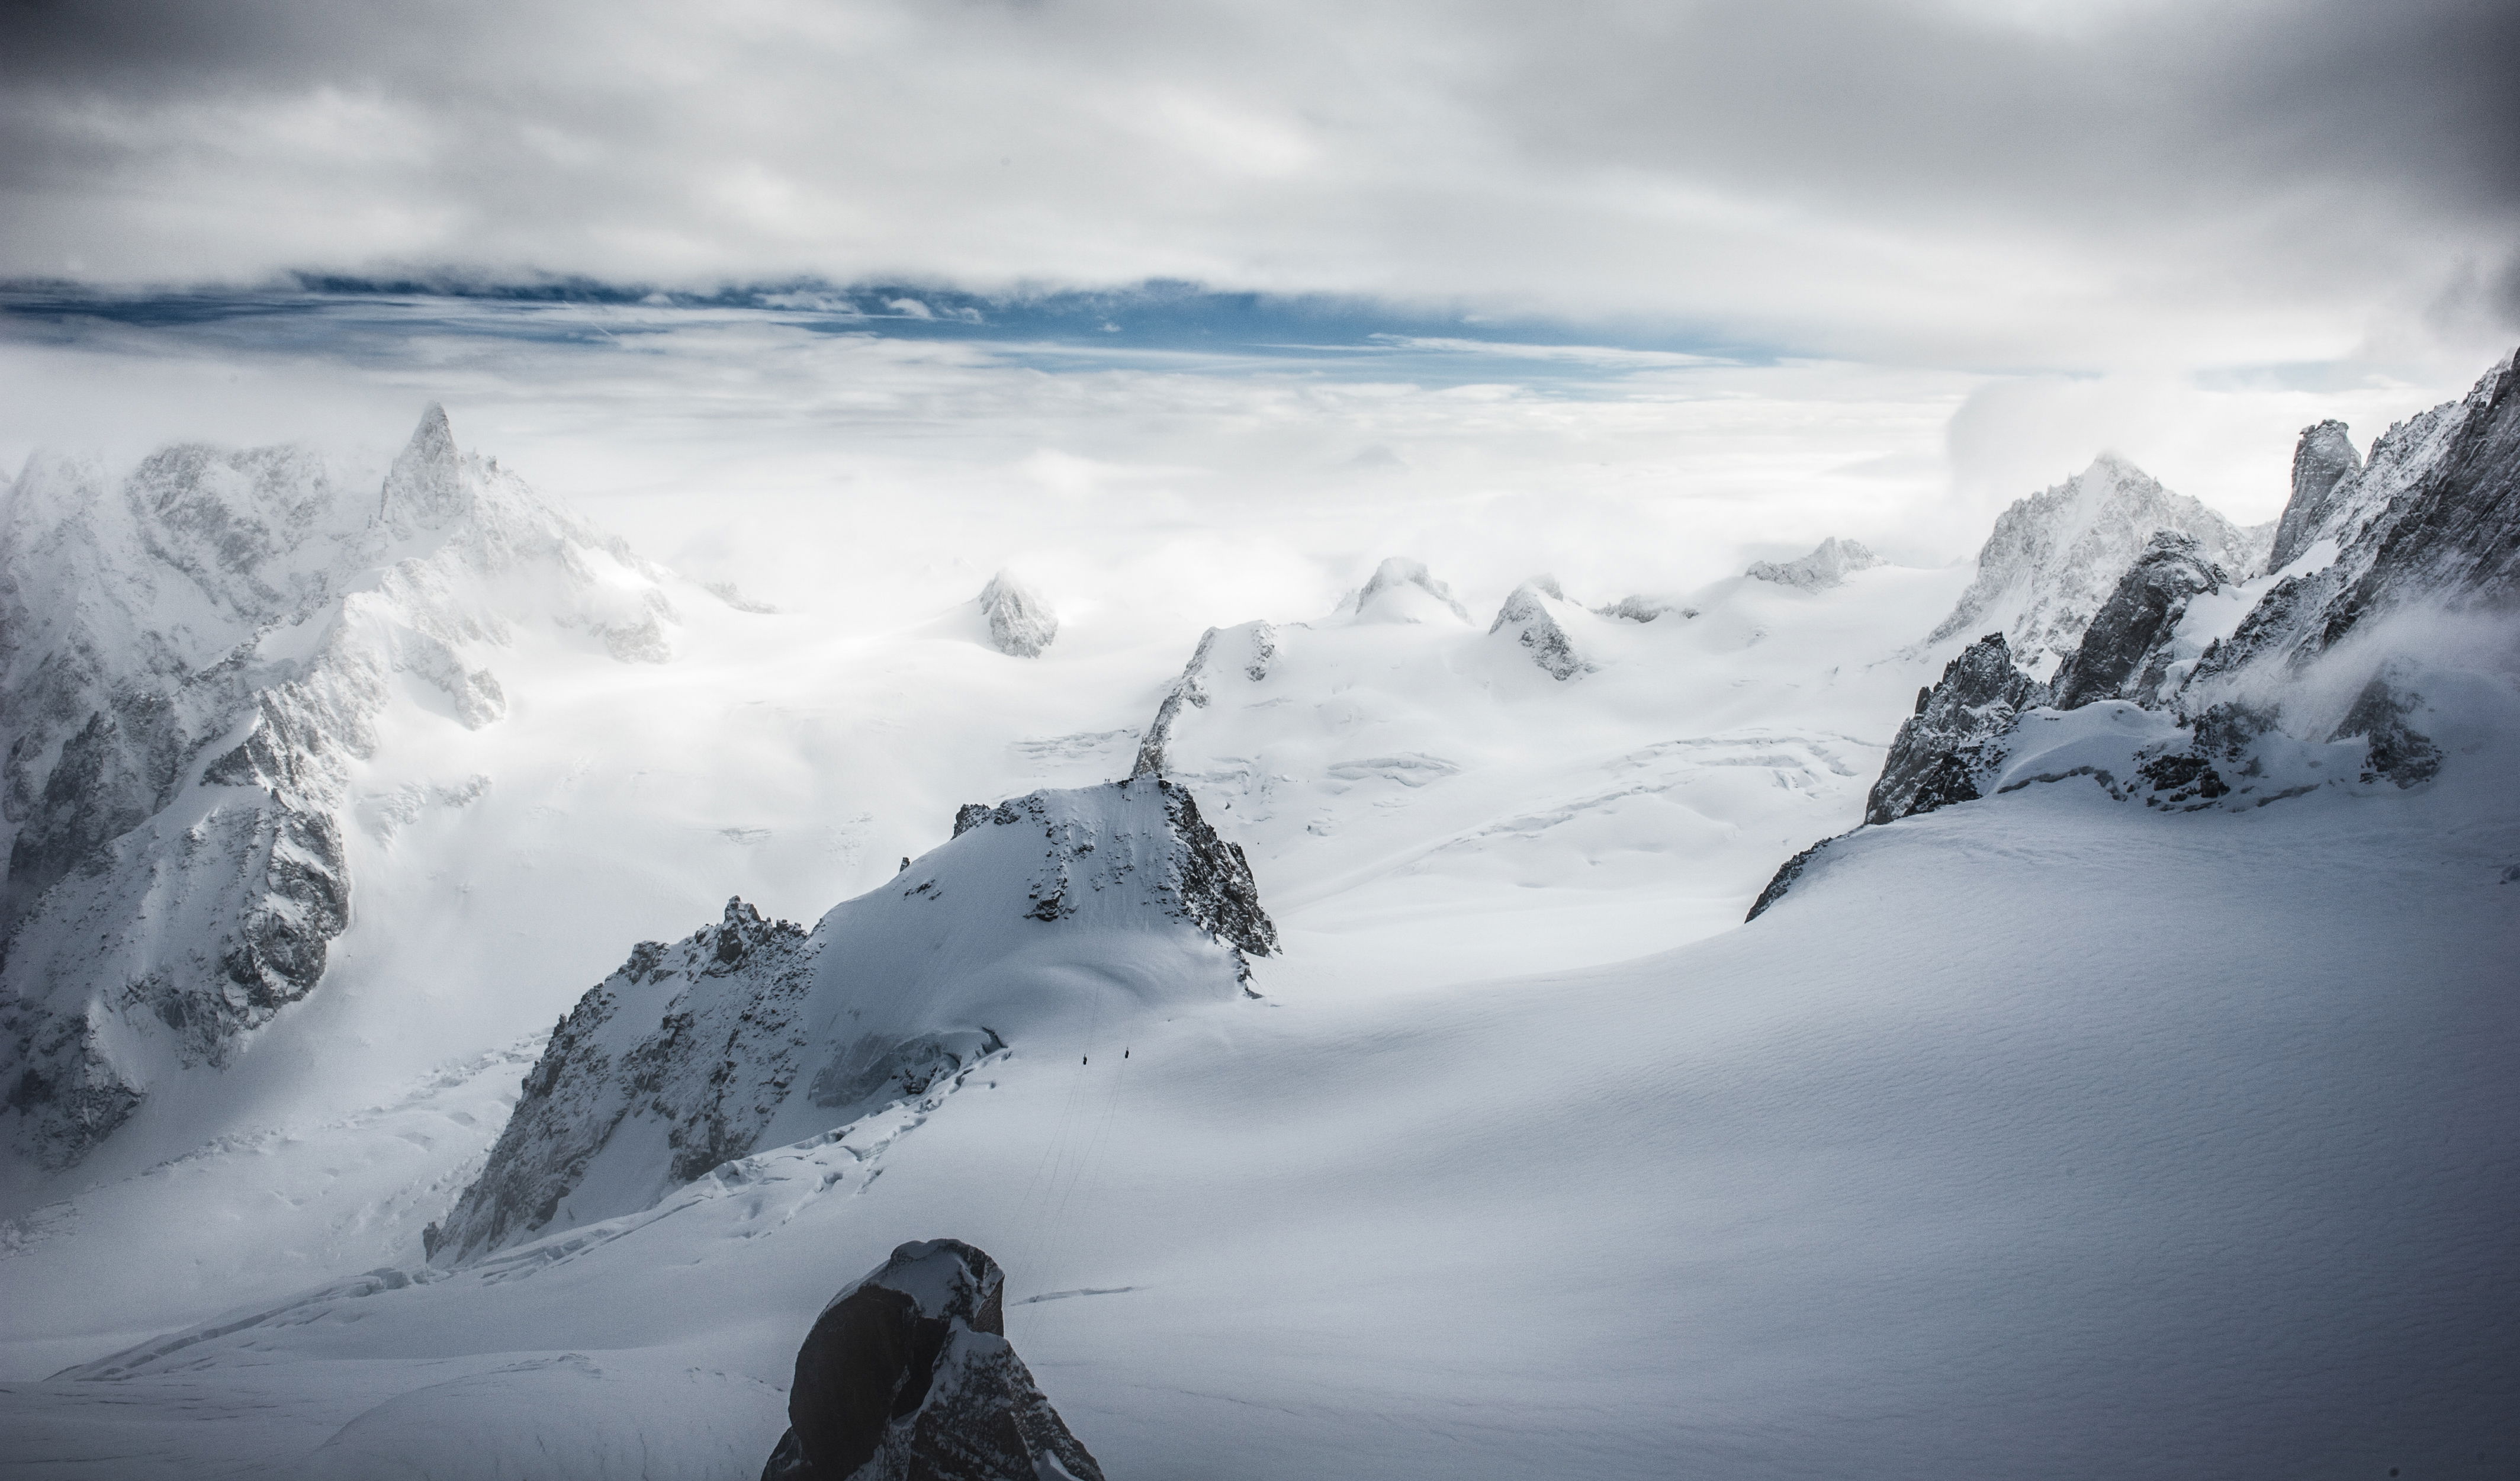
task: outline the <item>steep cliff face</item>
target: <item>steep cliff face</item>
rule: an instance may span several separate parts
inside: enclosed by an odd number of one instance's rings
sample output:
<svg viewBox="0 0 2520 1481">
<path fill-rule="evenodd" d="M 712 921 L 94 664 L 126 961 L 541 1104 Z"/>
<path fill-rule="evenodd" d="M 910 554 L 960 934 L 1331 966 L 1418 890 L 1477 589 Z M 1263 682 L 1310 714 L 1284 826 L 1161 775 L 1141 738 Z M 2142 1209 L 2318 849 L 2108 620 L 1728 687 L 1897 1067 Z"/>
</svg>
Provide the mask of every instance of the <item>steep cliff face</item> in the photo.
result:
<svg viewBox="0 0 2520 1481">
<path fill-rule="evenodd" d="M 1981 785 L 2002 757 L 2002 740 L 2019 712 L 2046 699 L 2046 687 L 2017 668 L 2003 634 L 1991 632 L 1950 662 L 1937 684 L 1919 695 L 1915 713 L 1900 727 L 1881 775 L 1867 800 L 1866 823 L 1877 825 L 1981 796 Z"/>
<path fill-rule="evenodd" d="M 0 805 L 10 839 L 0 983 L 0 1084 L 18 1151 L 50 1168 L 72 1164 L 133 1112 L 161 1074 L 227 1062 L 240 1039 L 316 988 L 354 900 L 342 838 L 350 765 L 374 749 L 379 716 L 408 700 L 470 729 L 496 722 L 507 699 L 487 662 L 520 620 L 581 630 L 625 662 L 666 657 L 671 611 L 654 571 L 622 547 L 547 505 L 494 463 L 460 451 L 442 410 L 432 407 L 382 482 L 359 490 L 304 449 L 168 448 L 114 485 L 93 469 L 39 456 L 18 481 L 0 528 Z"/>
<path fill-rule="evenodd" d="M 1186 790 L 1153 777 L 963 809 L 953 838 L 874 892 L 836 907 L 808 932 L 731 901 L 721 921 L 674 944 L 643 943 L 559 1025 L 481 1174 L 427 1240 L 432 1259 L 461 1260 L 536 1234 L 639 1211 L 717 1165 L 763 1147 L 828 1133 L 903 1100 L 947 1094 L 991 1055 L 1029 1052 L 1148 1004 L 1233 999 L 1245 991 L 1249 958 L 1273 953 L 1277 940 L 1240 851 L 1215 836 Z"/>
<path fill-rule="evenodd" d="M 2092 619 L 2074 654 L 2060 666 L 2046 702 L 2066 709 L 2100 698 L 2122 697 L 2158 703 L 2177 656 L 2172 642 L 2194 598 L 2221 591 L 2231 580 L 2228 571 L 2205 559 L 2193 538 L 2167 530 L 2158 532 Z"/>
<path fill-rule="evenodd" d="M 2114 798 L 2176 811 L 2253 808 L 2338 786 L 2404 790 L 2430 783 L 2452 759 L 2428 728 L 2440 724 L 2431 692 L 2507 683 L 2508 621 L 2520 611 L 2520 352 L 2490 369 L 2469 394 L 2390 429 L 2365 463 L 2355 458 L 2342 424 L 2323 423 L 2304 430 L 2269 586 L 2239 586 L 2234 596 L 2257 595 L 2228 637 L 2198 642 L 2185 619 L 2200 601 L 2234 590 L 2233 577 L 2196 538 L 2165 528 L 2126 571 L 2048 685 L 2021 667 L 1995 633 L 1956 658 L 1900 732 L 1867 808 L 1868 826 L 2028 785 L 2087 777 Z M 2465 640 L 2483 660 L 2436 651 L 2426 634 L 2457 621 L 2500 624 L 2500 640 Z M 1751 910 L 1755 920 L 1822 859 L 1830 839 L 1787 860 Z"/>
<path fill-rule="evenodd" d="M 2353 444 L 2345 423 L 2329 419 L 2303 430 L 2293 459 L 2291 495 L 2278 523 L 2268 561 L 2270 571 L 2280 571 L 2333 525 L 2340 507 L 2362 471 L 2362 459 Z"/>
<path fill-rule="evenodd" d="M 2272 531 L 2242 529 L 2194 499 L 2173 493 L 2137 468 L 2105 454 L 2076 477 L 2014 504 L 2002 515 L 1979 557 L 1976 578 L 1951 614 L 1926 639 L 1929 646 L 1973 632 L 2003 631 L 2015 660 L 2035 674 L 2046 675 L 2074 651 L 2088 626 L 2157 531 L 2168 530 L 2193 538 L 2202 559 L 2229 570 L 2255 570 L 2262 562 Z"/>
<path fill-rule="evenodd" d="M 2305 553 L 2335 552 L 2330 562 L 2288 574 L 2264 596 L 2230 637 L 2202 657 L 2180 701 L 2191 713 L 2217 703 L 2279 704 L 2287 680 L 2391 613 L 2419 608 L 2455 612 L 2506 612 L 2520 606 L 2520 353 L 2491 368 L 2467 396 L 2394 427 L 2376 443 L 2370 462 L 2327 496 L 2285 512 L 2311 531 Z"/>
</svg>

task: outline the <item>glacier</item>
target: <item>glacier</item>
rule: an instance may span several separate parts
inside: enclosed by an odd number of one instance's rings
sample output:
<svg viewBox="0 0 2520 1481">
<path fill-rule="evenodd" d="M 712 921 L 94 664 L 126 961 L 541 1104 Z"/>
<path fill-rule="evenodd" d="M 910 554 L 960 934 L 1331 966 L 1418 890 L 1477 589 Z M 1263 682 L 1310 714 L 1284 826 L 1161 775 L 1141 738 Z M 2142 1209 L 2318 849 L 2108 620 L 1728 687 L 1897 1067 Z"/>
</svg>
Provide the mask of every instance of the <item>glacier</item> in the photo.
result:
<svg viewBox="0 0 2520 1481">
<path fill-rule="evenodd" d="M 755 1475 L 783 1431 L 790 1360 L 829 1293 L 910 1240 L 966 1239 L 1004 1266 L 1004 1337 L 1109 1474 L 1231 1476 L 2430 1474 L 2506 1462 L 2520 1299 L 2499 1257 L 2513 1207 L 2520 928 L 2520 632 L 2511 615 L 2516 371 L 2505 361 L 2471 394 L 2354 451 L 2342 427 L 2306 433 L 2283 520 L 2246 531 L 2111 460 L 2005 513 L 1973 569 L 1835 561 L 1832 582 L 1755 571 L 1662 595 L 1467 590 L 1393 555 L 1329 611 L 1274 611 L 1181 642 L 1057 643 L 1013 662 L 968 603 L 872 638 L 730 605 L 631 555 L 577 556 L 610 594 L 599 610 L 559 558 L 462 590 L 488 637 L 448 642 L 461 672 L 492 672 L 502 708 L 471 725 L 444 684 L 392 667 L 356 744 L 322 753 L 351 908 L 313 989 L 146 1086 L 149 1099 L 68 1168 L 22 1152 L 0 1227 L 0 1433 L 25 1475 Z M 493 467 L 425 426 L 400 464 L 458 471 L 441 529 L 477 519 Z M 317 625 L 370 566 L 325 556 L 302 601 Z"/>
</svg>

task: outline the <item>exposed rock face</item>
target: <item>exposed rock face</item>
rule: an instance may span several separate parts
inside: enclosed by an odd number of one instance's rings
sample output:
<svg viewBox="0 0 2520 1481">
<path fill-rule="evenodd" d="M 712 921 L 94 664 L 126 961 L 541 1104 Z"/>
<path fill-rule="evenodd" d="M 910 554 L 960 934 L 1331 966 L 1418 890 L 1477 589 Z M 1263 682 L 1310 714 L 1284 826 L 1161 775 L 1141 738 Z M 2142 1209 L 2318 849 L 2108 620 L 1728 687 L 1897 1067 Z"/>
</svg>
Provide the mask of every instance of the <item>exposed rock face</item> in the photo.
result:
<svg viewBox="0 0 2520 1481">
<path fill-rule="evenodd" d="M 1810 593 L 1840 586 L 1847 574 L 1880 565 L 1884 561 L 1859 542 L 1829 537 L 1811 553 L 1788 562 L 1755 561 L 1744 572 L 1751 578 L 1790 586 Z"/>
<path fill-rule="evenodd" d="M 788 1407 L 791 1424 L 763 1470 L 764 1481 L 1102 1481 L 1099 1464 L 1069 1431 L 1004 1336 L 1002 1271 L 988 1255 L 957 1239 L 901 1244 L 888 1261 L 829 1302 L 799 1349 Z"/>
<path fill-rule="evenodd" d="M 1279 651 L 1277 628 L 1263 620 L 1225 629 L 1210 628 L 1202 635 L 1181 676 L 1167 692 L 1145 734 L 1131 773 L 1132 777 L 1160 776 L 1166 764 L 1167 750 L 1184 707 L 1206 708 L 1221 687 L 1238 684 L 1260 684 L 1268 678 Z"/>
<path fill-rule="evenodd" d="M 2291 494 L 2278 524 L 2268 561 L 2269 571 L 2281 570 L 2336 520 L 2338 488 L 2361 473 L 2363 462 L 2351 441 L 2346 424 L 2331 419 L 2303 429 L 2293 461 Z"/>
<path fill-rule="evenodd" d="M 1002 653 L 1022 657 L 1037 657 L 1056 638 L 1058 626 L 1056 614 L 1042 599 L 1003 569 L 986 584 L 976 600 L 987 620 L 992 643 Z"/>
<path fill-rule="evenodd" d="M 1396 557 L 1384 560 L 1367 583 L 1343 601 L 1338 612 L 1360 622 L 1424 622 L 1449 613 L 1454 620 L 1469 622 L 1469 611 L 1452 596 L 1446 584 L 1432 576 L 1423 562 Z"/>
<path fill-rule="evenodd" d="M 1151 777 L 961 809 L 952 838 L 876 890 L 832 909 L 808 932 L 731 900 L 720 922 L 672 945 L 642 943 L 560 1023 L 478 1178 L 426 1240 L 432 1260 L 459 1261 L 542 1233 L 637 1212 L 727 1161 L 837 1129 L 899 1104 L 948 1094 L 981 1061 L 1032 1037 L 1108 1016 L 1102 994 L 1141 1004 L 1230 1000 L 1247 991 L 1248 958 L 1274 953 L 1277 939 L 1240 850 L 1213 833 L 1185 788 Z"/>
<path fill-rule="evenodd" d="M 2092 621 L 2076 651 L 2057 671 L 2048 703 L 2068 709 L 2100 698 L 2123 697 L 2155 704 L 2168 678 L 2168 643 L 2194 597 L 2221 590 L 2230 579 L 2223 568 L 2204 559 L 2194 538 L 2167 529 L 2158 533 Z"/>
<path fill-rule="evenodd" d="M 2520 605 L 2520 354 L 2493 367 L 2461 402 L 2450 403 L 2394 427 L 2378 441 L 2362 472 L 2341 481 L 2318 507 L 2301 512 L 2312 541 L 2333 540 L 2340 552 L 2331 565 L 2286 577 L 2265 596 L 2229 638 L 2204 655 L 2186 688 L 2181 707 L 2193 711 L 2266 686 L 2326 652 L 2376 616 L 2410 606 L 2506 610 Z"/>
<path fill-rule="evenodd" d="M 1508 595 L 1488 630 L 1492 636 L 1511 632 L 1514 641 L 1528 651 L 1533 663 L 1560 683 L 1596 669 L 1581 655 L 1552 609 L 1551 601 L 1564 606 L 1564 598 L 1552 579 L 1544 577 L 1523 583 Z"/>
<path fill-rule="evenodd" d="M 164 1074 L 227 1063 L 241 1038 L 315 989 L 351 906 L 344 845 L 349 763 L 374 749 L 377 718 L 407 684 L 435 692 L 429 703 L 468 728 L 496 722 L 506 697 L 482 659 L 526 615 L 588 631 L 616 658 L 662 657 L 670 609 L 652 566 L 540 501 L 495 465 L 460 452 L 441 409 L 431 407 L 378 489 L 354 490 L 304 449 L 168 448 L 145 461 L 117 489 L 94 470 L 39 454 L 13 486 L 0 529 L 0 811 L 9 842 L 0 961 L 0 1086 L 18 1151 L 50 1168 L 70 1165 L 117 1127 Z M 541 612 L 514 608 L 519 589 L 540 591 Z"/>
<path fill-rule="evenodd" d="M 2408 718 L 2420 705 L 2420 698 L 2400 689 L 2386 672 L 2371 678 L 2334 731 L 2333 739 L 2363 739 L 2368 743 L 2362 781 L 2388 780 L 2400 788 L 2411 787 L 2436 776 L 2442 763 L 2442 752 L 2430 739 L 2409 726 Z"/>
<path fill-rule="evenodd" d="M 2155 536 L 2095 615 L 2048 687 L 2012 665 L 2001 634 L 1980 640 L 1918 696 L 1917 714 L 1903 726 L 1868 806 L 1868 826 L 1980 796 L 2001 768 L 2005 790 L 2081 776 L 2116 799 L 2171 811 L 2263 806 L 2350 781 L 2336 767 L 2338 742 L 2362 741 L 2359 785 L 2413 787 L 2432 780 L 2448 758 L 2421 729 L 2420 653 L 2384 651 L 2341 718 L 2331 709 L 2335 675 L 2306 682 L 2308 670 L 2336 662 L 2374 663 L 2368 653 L 2337 654 L 2338 644 L 2395 610 L 2520 611 L 2520 352 L 2492 368 L 2467 396 L 2390 428 L 2364 463 L 2355 459 L 2342 424 L 2324 423 L 2305 430 L 2270 568 L 2312 564 L 2321 551 L 2334 552 L 2328 564 L 2292 571 L 2264 594 L 2229 638 L 2208 645 L 2192 665 L 2167 661 L 2187 604 L 2229 583 L 2205 541 L 2169 530 Z M 1788 859 L 1751 909 L 1753 919 L 1775 905 L 1821 857 L 1826 842 Z M 2091 718 L 2076 712 L 2109 700 L 2130 700 L 2153 715 L 2119 708 Z"/>
<path fill-rule="evenodd" d="M 2195 539 L 2202 559 L 2229 570 L 2256 570 L 2266 550 L 2263 537 L 2238 527 L 2194 499 L 2171 493 L 2141 471 L 2105 454 L 2075 478 L 2012 505 L 2000 517 L 1978 560 L 1977 576 L 1951 615 L 1927 637 L 1930 646 L 1969 632 L 2000 628 L 2024 668 L 2042 674 L 2073 652 L 2089 624 L 2156 531 L 2169 529 Z"/>
<path fill-rule="evenodd" d="M 1900 728 L 1880 778 L 1868 797 L 1866 823 L 1877 825 L 1981 796 L 1981 784 L 2003 755 L 2003 740 L 2019 711 L 2046 700 L 2045 686 L 2014 666 L 2004 635 L 1993 632 L 1980 640 L 1948 664 L 1939 682 L 1919 696 L 1917 711 Z"/>
</svg>

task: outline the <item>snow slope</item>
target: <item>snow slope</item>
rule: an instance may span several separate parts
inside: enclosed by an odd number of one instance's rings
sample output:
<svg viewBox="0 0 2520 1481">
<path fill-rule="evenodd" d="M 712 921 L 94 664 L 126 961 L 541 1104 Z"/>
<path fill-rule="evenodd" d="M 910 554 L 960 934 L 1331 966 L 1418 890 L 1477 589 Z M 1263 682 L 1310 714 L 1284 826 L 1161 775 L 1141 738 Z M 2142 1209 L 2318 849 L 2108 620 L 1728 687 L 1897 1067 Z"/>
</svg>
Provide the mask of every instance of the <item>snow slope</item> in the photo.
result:
<svg viewBox="0 0 2520 1481">
<path fill-rule="evenodd" d="M 701 1381 L 774 1383 L 828 1290 L 904 1237 L 953 1230 L 1009 1268 L 1008 1330 L 1057 1406 L 1114 1475 L 1234 1477 L 1805 1475 L 2277 1476 L 2469 1473 L 2512 1460 L 2506 1394 L 2520 1352 L 2508 1244 L 2520 1006 L 2509 993 L 2520 823 L 2506 786 L 2520 703 L 2507 685 L 2478 701 L 2479 743 L 2427 791 L 2164 818 L 2077 779 L 1868 830 L 1824 874 L 1750 927 L 1629 965 L 1429 991 L 1365 995 L 1280 978 L 1274 998 L 1186 1009 L 1116 1034 L 1079 1024 L 937 1105 L 908 1139 L 878 1127 L 748 1158 L 665 1207 L 451 1272 L 418 1271 L 289 1303 L 220 1335 L 190 1333 L 7 1396 L 52 1456 L 150 1450 L 189 1413 L 279 1411 L 215 1441 L 244 1472 L 294 1464 L 338 1425 L 315 1474 L 424 1455 L 454 1476 L 562 1442 L 544 1476 L 614 1474 L 577 1434 L 600 1412 L 609 1451 L 725 1425 L 735 1406 L 697 1399 Z M 756 1443 L 690 1475 L 749 1475 L 781 1427 L 764 1414 Z M 477 1403 L 474 1374 L 575 1364 Z"/>
<path fill-rule="evenodd" d="M 343 934 L 343 963 L 395 962 L 377 991 L 317 994 L 255 1040 L 303 1047 L 304 1083 L 247 1108 L 280 1126 L 17 1214 L 0 1264 L 12 1297 L 0 1422 L 21 1474 L 756 1475 L 796 1341 L 830 1290 L 905 1239 L 951 1234 L 1008 1268 L 1008 1331 L 1061 1413 L 1115 1476 L 2355 1475 L 2507 1469 L 2520 1296 L 2508 1267 L 2520 924 L 2520 644 L 2461 523 L 2399 499 L 2340 545 L 2404 539 L 2407 561 L 2355 557 L 2358 631 L 2309 667 L 2243 666 L 2302 717 L 2252 737 L 2246 786 L 2122 785 L 2154 758 L 2203 743 L 2202 717 L 2110 697 L 2067 712 L 2006 702 L 1979 795 L 1837 838 L 1750 924 L 1732 924 L 1783 854 L 1852 825 L 1926 667 L 1898 651 L 1949 607 L 1963 573 L 1869 568 L 1822 591 L 1750 578 L 1589 609 L 1535 576 L 1488 619 L 1415 561 L 1388 561 L 1332 614 L 1210 631 L 1192 653 L 1069 631 L 1036 658 L 1000 653 L 974 606 L 854 647 L 730 608 L 723 647 L 693 621 L 686 661 L 619 676 L 550 666 L 533 722 L 476 732 L 486 789 L 433 780 L 472 760 L 439 738 L 378 745 L 362 832 L 397 909 Z M 718 837 L 758 857 L 871 795 L 901 808 L 1025 770 L 1180 784 L 1245 860 L 1283 948 L 1237 991 L 1139 992 L 1086 970 L 1063 1009 L 814 1120 L 788 1096 L 736 1155 L 684 1182 L 664 1109 L 717 1074 L 703 1054 L 655 1080 L 657 1136 L 608 1144 L 603 1199 L 419 1257 L 421 1206 L 472 1183 L 518 1065 L 577 1062 L 526 1035 L 594 973 L 566 974 L 605 927 L 696 922 L 698 797 L 758 810 Z M 736 914 L 586 999 L 654 986 L 624 1058 L 707 1020 L 736 1082 L 779 1067 L 739 1041 L 802 958 L 795 932 Z M 882 884 L 833 920 L 925 908 L 969 835 L 896 876 L 891 827 L 846 867 L 763 865 L 772 915 Z M 2299 572 L 2179 594 L 2138 644 L 2181 684 Z M 2422 773 L 2376 769 L 2382 734 L 2334 721 L 2373 663 L 2395 662 L 2384 707 L 2431 749 Z M 409 1066 L 472 1035 L 472 1059 L 348 1116 L 346 1062 Z M 2438 441 L 2501 495 L 2502 380 Z M 254 1254 L 323 1222 L 249 1201 L 334 1203 L 336 1243 L 276 1272 Z M 810 696 L 866 726 L 762 727 L 746 711 Z M 762 981 L 696 1009 L 731 932 Z M 970 950 L 1032 922 L 983 888 Z M 2390 575 L 2400 567 L 2468 580 L 2452 611 Z M 498 897 L 440 913 L 458 878 Z M 2105 604 L 2121 581 L 2071 568 Z M 543 850 L 564 882 L 512 864 Z M 928 944 L 963 951 L 960 916 Z"/>
</svg>

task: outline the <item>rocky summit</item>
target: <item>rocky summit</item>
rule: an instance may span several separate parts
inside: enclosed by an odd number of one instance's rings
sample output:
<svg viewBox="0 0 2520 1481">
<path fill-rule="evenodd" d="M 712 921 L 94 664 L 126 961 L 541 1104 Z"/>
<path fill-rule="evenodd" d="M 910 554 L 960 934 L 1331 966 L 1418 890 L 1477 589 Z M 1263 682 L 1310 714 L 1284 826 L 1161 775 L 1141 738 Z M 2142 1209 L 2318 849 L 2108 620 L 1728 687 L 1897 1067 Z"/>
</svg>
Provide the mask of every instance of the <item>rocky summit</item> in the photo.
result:
<svg viewBox="0 0 2520 1481">
<path fill-rule="evenodd" d="M 1003 1272 L 986 1253 L 958 1239 L 902 1243 L 886 1262 L 835 1296 L 822 1311 L 797 1353 L 788 1408 L 791 1423 L 763 1468 L 761 1481 L 1102 1481 L 1102 1469 L 1060 1418 L 1004 1334 Z"/>
</svg>

